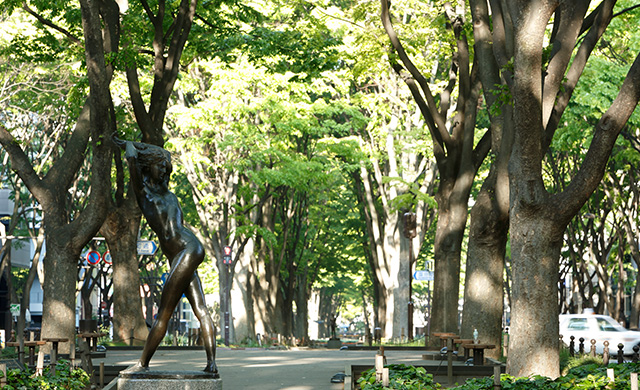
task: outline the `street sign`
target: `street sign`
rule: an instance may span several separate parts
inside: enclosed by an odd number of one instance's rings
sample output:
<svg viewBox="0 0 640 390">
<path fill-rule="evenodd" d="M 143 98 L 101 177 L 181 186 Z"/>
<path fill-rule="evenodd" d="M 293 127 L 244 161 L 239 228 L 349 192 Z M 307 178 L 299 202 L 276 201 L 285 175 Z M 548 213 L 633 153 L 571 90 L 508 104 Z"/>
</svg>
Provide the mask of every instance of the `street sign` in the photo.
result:
<svg viewBox="0 0 640 390">
<path fill-rule="evenodd" d="M 157 249 L 157 245 L 154 241 L 148 240 L 140 240 L 138 241 L 137 242 L 137 253 L 140 255 L 154 255 Z"/>
<path fill-rule="evenodd" d="M 112 263 L 112 257 L 110 253 L 110 251 L 108 251 L 104 253 L 103 258 L 104 262 L 107 264 L 111 265 Z"/>
<path fill-rule="evenodd" d="M 100 262 L 101 258 L 101 254 L 99 252 L 95 251 L 89 251 L 86 256 L 86 259 L 88 263 L 92 265 L 96 265 Z"/>
<path fill-rule="evenodd" d="M 10 311 L 13 316 L 18 316 L 20 312 L 20 304 L 10 304 Z"/>
<path fill-rule="evenodd" d="M 232 258 L 232 250 L 230 246 L 225 246 L 224 248 L 223 263 L 226 264 L 231 264 Z"/>
<path fill-rule="evenodd" d="M 433 281 L 434 277 L 433 278 L 433 273 L 432 271 L 422 270 L 418 270 L 414 272 L 413 276 L 415 280 L 424 281 Z"/>
</svg>

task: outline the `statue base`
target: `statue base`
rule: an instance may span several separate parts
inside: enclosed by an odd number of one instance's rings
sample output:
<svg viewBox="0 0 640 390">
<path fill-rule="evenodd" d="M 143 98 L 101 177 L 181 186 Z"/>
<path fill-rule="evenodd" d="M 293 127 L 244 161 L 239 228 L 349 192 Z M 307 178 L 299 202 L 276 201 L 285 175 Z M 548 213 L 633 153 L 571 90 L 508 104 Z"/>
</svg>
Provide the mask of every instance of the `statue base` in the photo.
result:
<svg viewBox="0 0 640 390">
<path fill-rule="evenodd" d="M 339 349 L 342 347 L 342 343 L 340 339 L 336 338 L 332 338 L 328 340 L 327 344 L 327 348 L 330 349 Z"/>
<path fill-rule="evenodd" d="M 141 371 L 125 371 L 120 372 L 117 382 L 117 389 L 122 390 L 222 390 L 222 380 L 218 377 L 211 374 L 199 371 L 153 371 L 149 370 Z"/>
</svg>

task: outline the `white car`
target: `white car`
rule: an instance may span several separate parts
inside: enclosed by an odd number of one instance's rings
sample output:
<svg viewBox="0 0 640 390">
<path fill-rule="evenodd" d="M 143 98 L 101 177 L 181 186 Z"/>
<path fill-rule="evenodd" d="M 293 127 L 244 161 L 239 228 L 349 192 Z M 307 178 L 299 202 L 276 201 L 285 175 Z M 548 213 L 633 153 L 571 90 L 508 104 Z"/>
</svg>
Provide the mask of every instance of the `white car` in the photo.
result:
<svg viewBox="0 0 640 390">
<path fill-rule="evenodd" d="M 564 344 L 568 346 L 570 342 L 570 336 L 575 336 L 575 351 L 579 352 L 579 338 L 584 337 L 584 349 L 585 353 L 589 353 L 591 348 L 591 340 L 596 339 L 596 354 L 602 354 L 604 349 L 604 341 L 609 341 L 609 351 L 611 355 L 617 355 L 618 351 L 618 344 L 622 343 L 625 346 L 623 350 L 625 355 L 630 355 L 634 353 L 633 347 L 640 344 L 640 332 L 627 330 L 609 316 L 593 314 L 568 314 L 559 316 L 560 324 L 560 333 L 563 337 L 562 340 Z"/>
</svg>

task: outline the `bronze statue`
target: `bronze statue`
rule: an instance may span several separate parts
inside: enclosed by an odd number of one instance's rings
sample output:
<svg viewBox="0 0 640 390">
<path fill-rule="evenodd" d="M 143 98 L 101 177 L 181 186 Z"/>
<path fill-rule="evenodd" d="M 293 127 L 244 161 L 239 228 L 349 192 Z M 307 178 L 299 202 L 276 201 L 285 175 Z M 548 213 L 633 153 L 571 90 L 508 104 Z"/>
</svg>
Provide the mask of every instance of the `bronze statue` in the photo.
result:
<svg viewBox="0 0 640 390">
<path fill-rule="evenodd" d="M 187 297 L 200 323 L 207 357 L 207 364 L 204 371 L 219 377 L 215 359 L 215 335 L 213 322 L 207 310 L 200 278 L 197 273 L 197 268 L 203 260 L 205 255 L 203 246 L 193 232 L 184 226 L 182 212 L 177 196 L 168 189 L 169 178 L 172 171 L 171 156 L 168 151 L 158 146 L 139 142 L 125 141 L 113 137 L 114 142 L 125 151 L 125 157 L 128 162 L 130 173 L 130 181 L 135 193 L 139 206 L 149 225 L 157 235 L 162 250 L 169 260 L 170 270 L 162 291 L 160 305 L 156 320 L 150 331 L 137 367 L 141 369 L 148 369 L 149 362 L 166 333 L 170 318 L 183 293 Z"/>
</svg>

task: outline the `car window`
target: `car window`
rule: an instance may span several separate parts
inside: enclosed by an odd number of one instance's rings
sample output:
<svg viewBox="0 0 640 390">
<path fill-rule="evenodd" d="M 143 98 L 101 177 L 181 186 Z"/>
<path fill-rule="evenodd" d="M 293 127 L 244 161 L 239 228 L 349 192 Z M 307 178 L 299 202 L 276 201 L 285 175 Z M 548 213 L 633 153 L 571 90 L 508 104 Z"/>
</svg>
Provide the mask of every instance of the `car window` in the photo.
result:
<svg viewBox="0 0 640 390">
<path fill-rule="evenodd" d="M 587 318 L 573 318 L 569 320 L 568 327 L 566 327 L 570 330 L 579 331 L 585 330 L 588 330 L 587 322 Z"/>
<path fill-rule="evenodd" d="M 597 318 L 597 321 L 598 327 L 601 331 L 614 332 L 621 331 L 621 329 L 608 321 L 602 318 Z"/>
</svg>

